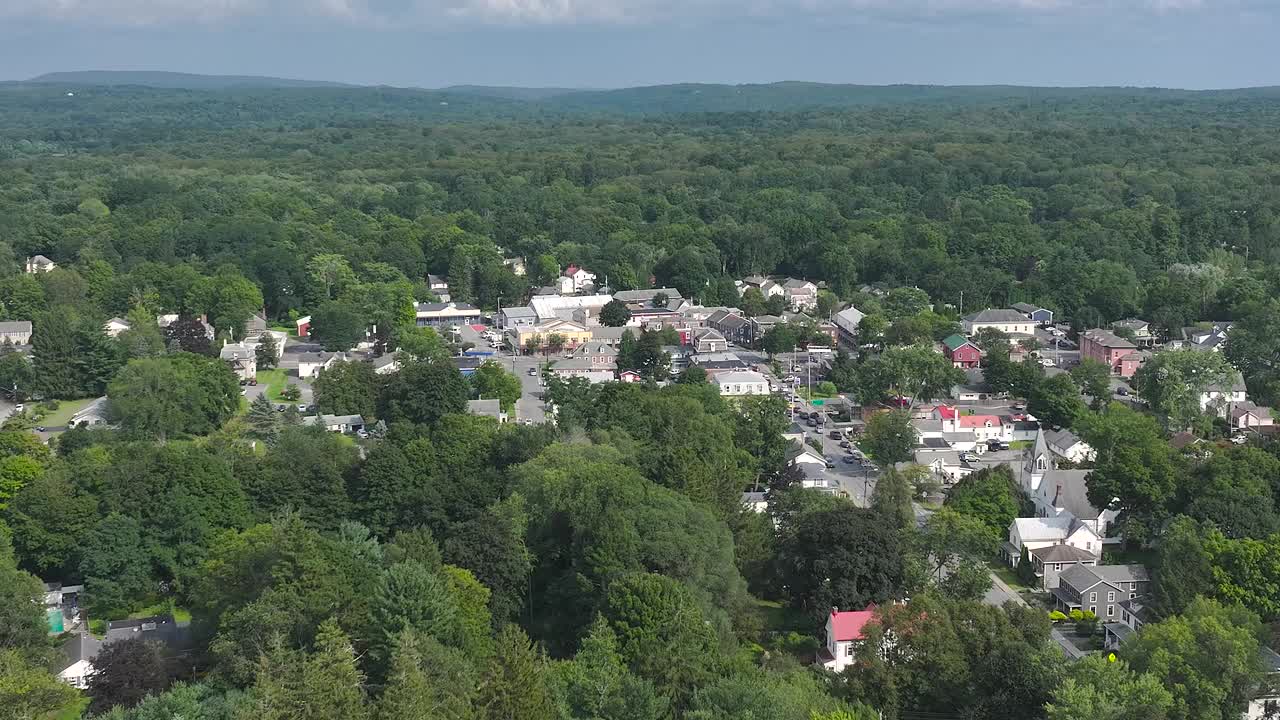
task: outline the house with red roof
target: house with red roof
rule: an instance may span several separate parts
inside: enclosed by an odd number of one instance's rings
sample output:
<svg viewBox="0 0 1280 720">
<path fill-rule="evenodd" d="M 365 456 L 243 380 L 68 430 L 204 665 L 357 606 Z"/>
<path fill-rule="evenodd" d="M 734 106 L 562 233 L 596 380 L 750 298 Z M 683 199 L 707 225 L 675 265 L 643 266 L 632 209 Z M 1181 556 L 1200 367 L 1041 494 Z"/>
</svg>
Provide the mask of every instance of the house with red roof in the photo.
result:
<svg viewBox="0 0 1280 720">
<path fill-rule="evenodd" d="M 979 448 L 990 440 L 1009 442 L 1013 440 L 1014 428 L 1010 418 L 994 415 L 966 414 L 954 407 L 942 405 L 937 407 L 934 412 L 935 419 L 940 420 L 942 425 L 941 429 L 944 437 L 948 434 L 960 434 L 971 436 Z"/>
<path fill-rule="evenodd" d="M 826 629 L 826 643 L 817 655 L 817 662 L 827 669 L 838 673 L 854 662 L 857 647 L 865 638 L 865 633 L 868 625 L 875 620 L 876 607 L 873 603 L 863 610 L 855 611 L 840 611 L 836 608 L 832 609 L 827 618 Z"/>
</svg>

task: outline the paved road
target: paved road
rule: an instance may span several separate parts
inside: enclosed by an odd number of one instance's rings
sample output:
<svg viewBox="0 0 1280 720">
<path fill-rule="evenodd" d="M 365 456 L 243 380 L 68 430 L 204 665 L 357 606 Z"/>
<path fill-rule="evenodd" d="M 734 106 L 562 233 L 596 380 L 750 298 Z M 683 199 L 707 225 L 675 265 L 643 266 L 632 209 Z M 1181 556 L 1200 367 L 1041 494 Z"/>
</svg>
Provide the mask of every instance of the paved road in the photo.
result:
<svg viewBox="0 0 1280 720">
<path fill-rule="evenodd" d="M 843 457 L 852 450 L 857 449 L 856 442 L 847 449 L 840 446 L 841 439 L 829 437 L 832 427 L 829 422 L 824 429 L 809 428 L 803 420 L 797 420 L 806 430 L 806 437 L 814 437 L 821 441 L 823 455 L 834 467 L 826 471 L 826 475 L 838 482 L 841 489 L 859 506 L 868 506 L 870 496 L 874 493 L 875 483 L 880 470 L 871 464 L 849 463 L 844 462 Z M 808 413 L 821 409 L 800 399 L 796 402 L 798 407 L 793 413 L 793 418 L 798 417 L 797 413 L 801 411 Z"/>
</svg>

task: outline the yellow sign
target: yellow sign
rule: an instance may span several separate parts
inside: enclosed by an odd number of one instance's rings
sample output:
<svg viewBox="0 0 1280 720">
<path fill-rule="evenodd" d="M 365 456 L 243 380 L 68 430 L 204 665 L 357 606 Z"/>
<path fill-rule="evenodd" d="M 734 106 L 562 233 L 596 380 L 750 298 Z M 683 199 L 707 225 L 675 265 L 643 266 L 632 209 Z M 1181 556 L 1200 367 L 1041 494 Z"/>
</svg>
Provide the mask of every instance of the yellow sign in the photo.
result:
<svg viewBox="0 0 1280 720">
<path fill-rule="evenodd" d="M 1115 654 L 1116 653 L 1110 653 L 1108 656 L 1108 661 L 1111 662 L 1116 662 L 1117 658 Z"/>
</svg>

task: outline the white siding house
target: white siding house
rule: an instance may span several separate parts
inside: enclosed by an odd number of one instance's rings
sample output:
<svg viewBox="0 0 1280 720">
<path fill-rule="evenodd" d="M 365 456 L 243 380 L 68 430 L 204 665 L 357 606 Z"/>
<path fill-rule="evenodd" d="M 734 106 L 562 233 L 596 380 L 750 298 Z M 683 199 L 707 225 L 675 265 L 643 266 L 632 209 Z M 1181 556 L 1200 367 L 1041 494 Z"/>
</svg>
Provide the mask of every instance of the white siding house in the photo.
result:
<svg viewBox="0 0 1280 720">
<path fill-rule="evenodd" d="M 769 383 L 766 377 L 759 373 L 751 371 L 732 371 L 718 374 L 716 378 L 722 396 L 768 395 L 769 391 Z"/>
</svg>

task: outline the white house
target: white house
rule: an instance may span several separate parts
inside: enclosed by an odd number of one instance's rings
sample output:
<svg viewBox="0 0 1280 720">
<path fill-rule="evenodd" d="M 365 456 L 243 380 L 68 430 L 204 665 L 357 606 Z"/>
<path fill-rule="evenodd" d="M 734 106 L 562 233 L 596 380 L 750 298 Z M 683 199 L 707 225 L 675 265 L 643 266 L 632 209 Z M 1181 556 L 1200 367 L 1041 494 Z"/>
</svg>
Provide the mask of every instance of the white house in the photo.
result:
<svg viewBox="0 0 1280 720">
<path fill-rule="evenodd" d="M 591 383 L 600 383 L 615 381 L 617 368 L 615 361 L 588 357 L 578 357 L 555 361 L 550 370 L 553 375 L 566 380 L 576 377 L 584 378 Z"/>
<path fill-rule="evenodd" d="M 985 328 L 992 328 L 1007 334 L 1033 335 L 1036 323 L 1024 314 L 1012 309 L 986 309 L 964 317 L 962 323 L 965 334 L 970 336 Z"/>
<path fill-rule="evenodd" d="M 479 399 L 468 401 L 467 412 L 472 415 L 494 418 L 499 424 L 508 422 L 508 414 L 502 410 L 500 400 L 496 399 Z"/>
<path fill-rule="evenodd" d="M 25 345 L 30 343 L 32 332 L 32 323 L 29 321 L 11 321 L 7 322 L 0 322 L 0 343 L 8 343 L 14 345 Z"/>
<path fill-rule="evenodd" d="M 771 297 L 776 296 L 783 296 L 787 293 L 783 285 L 763 276 L 749 276 L 744 278 L 741 284 L 738 288 L 740 295 L 745 293 L 747 289 L 752 288 L 758 289 L 766 300 Z"/>
<path fill-rule="evenodd" d="M 100 397 L 78 412 L 74 414 L 68 422 L 68 427 L 88 427 L 108 424 L 109 420 L 108 398 Z"/>
<path fill-rule="evenodd" d="M 817 287 L 814 283 L 804 280 L 788 278 L 781 284 L 789 306 L 798 311 L 802 311 L 815 309 L 817 305 Z"/>
<path fill-rule="evenodd" d="M 1247 392 L 1242 374 L 1238 371 L 1232 371 L 1232 376 L 1227 383 L 1210 385 L 1201 394 L 1199 399 L 1202 413 L 1212 410 L 1219 417 L 1226 418 L 1232 405 L 1238 403 L 1244 403 L 1247 399 Z"/>
<path fill-rule="evenodd" d="M 767 378 L 760 373 L 752 371 L 729 371 L 717 375 L 715 379 L 719 386 L 721 396 L 769 395 L 769 383 Z"/>
<path fill-rule="evenodd" d="M 793 445 L 788 450 L 786 454 L 787 460 L 787 464 L 792 466 L 799 465 L 816 465 L 825 469 L 827 461 L 823 454 L 819 451 L 810 446 L 802 440 L 793 440 Z"/>
<path fill-rule="evenodd" d="M 364 429 L 365 421 L 361 415 L 337 415 L 323 414 L 314 416 L 307 416 L 302 418 L 302 425 L 320 425 L 330 432 L 356 432 Z"/>
<path fill-rule="evenodd" d="M 117 337 L 123 332 L 131 328 L 131 324 L 126 320 L 119 317 L 113 317 L 104 322 L 104 331 L 106 335 L 113 338 Z"/>
<path fill-rule="evenodd" d="M 298 376 L 302 379 L 308 379 L 317 377 L 321 371 L 331 368 L 335 363 L 345 360 L 345 356 L 341 353 L 320 352 L 298 354 Z"/>
<path fill-rule="evenodd" d="M 57 267 L 56 263 L 44 256 L 37 254 L 27 259 L 24 268 L 26 273 L 31 274 L 49 272 Z"/>
<path fill-rule="evenodd" d="M 444 277 L 436 275 L 428 274 L 427 276 L 428 288 L 431 293 L 437 297 L 440 302 L 445 303 L 450 302 L 451 298 L 450 288 L 447 281 Z"/>
<path fill-rule="evenodd" d="M 944 438 L 949 434 L 970 435 L 978 448 L 992 440 L 1012 442 L 1014 429 L 1012 424 L 1004 420 L 1001 416 L 992 415 L 962 414 L 957 408 L 941 405 L 934 409 L 934 419 L 941 421 L 941 428 Z"/>
<path fill-rule="evenodd" d="M 1064 545 L 1088 552 L 1096 556 L 1101 554 L 1102 543 L 1100 537 L 1087 525 L 1072 517 L 1066 516 L 1048 517 L 1015 518 L 1009 528 L 1008 540 L 1001 549 L 1011 567 L 1017 567 L 1024 547 L 1029 552 L 1038 549 L 1060 545 Z"/>
<path fill-rule="evenodd" d="M 56 666 L 58 679 L 79 689 L 86 689 L 89 677 L 94 671 L 92 661 L 103 644 L 88 633 L 79 632 L 71 635 L 63 644 L 61 648 L 62 656 Z"/>
<path fill-rule="evenodd" d="M 1274 420 L 1270 408 L 1259 406 L 1248 400 L 1232 404 L 1230 410 L 1230 425 L 1233 430 L 1242 430 L 1259 427 L 1269 427 L 1274 425 Z"/>
<path fill-rule="evenodd" d="M 596 275 L 580 267 L 571 264 L 567 267 L 558 280 L 558 288 L 562 294 L 575 294 L 589 291 L 594 289 L 596 282 Z"/>
<path fill-rule="evenodd" d="M 1108 528 L 1118 515 L 1118 511 L 1094 507 L 1087 497 L 1087 478 L 1092 470 L 1058 470 L 1055 455 L 1049 449 L 1044 432 L 1038 435 L 1034 444 L 1027 454 L 1021 472 L 1020 483 L 1034 503 L 1037 517 L 1053 518 L 1065 515 L 1078 520 L 1089 528 L 1100 538 L 1106 538 Z"/>
<path fill-rule="evenodd" d="M 833 321 L 837 329 L 837 336 L 839 344 L 847 348 L 856 348 L 858 344 L 857 337 L 860 323 L 866 314 L 855 307 L 851 306 L 833 315 Z"/>
<path fill-rule="evenodd" d="M 875 605 L 870 605 L 866 609 L 857 611 L 843 611 L 833 608 L 827 617 L 824 647 L 818 653 L 816 661 L 826 669 L 838 673 L 853 663 L 858 647 L 865 638 L 867 625 L 875 620 Z"/>
<path fill-rule="evenodd" d="M 1045 438 L 1048 449 L 1056 455 L 1076 464 L 1093 460 L 1096 453 L 1090 445 L 1070 431 L 1065 429 L 1053 431 L 1045 431 Z"/>
<path fill-rule="evenodd" d="M 258 342 L 249 343 L 242 341 L 237 343 L 227 343 L 219 350 L 219 358 L 226 362 L 238 379 L 247 381 L 256 377 L 257 369 L 257 360 L 256 353 Z"/>
</svg>

